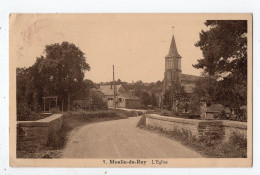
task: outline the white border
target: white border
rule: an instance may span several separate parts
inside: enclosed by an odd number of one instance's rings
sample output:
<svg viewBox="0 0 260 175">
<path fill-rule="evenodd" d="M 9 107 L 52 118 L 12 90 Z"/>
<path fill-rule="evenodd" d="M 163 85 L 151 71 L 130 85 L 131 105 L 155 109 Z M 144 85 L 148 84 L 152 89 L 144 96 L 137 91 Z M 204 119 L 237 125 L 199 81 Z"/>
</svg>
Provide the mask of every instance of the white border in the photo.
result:
<svg viewBox="0 0 260 175">
<path fill-rule="evenodd" d="M 0 91 L 0 174 L 24 174 L 28 175 L 33 174 L 46 174 L 50 175 L 65 174 L 106 174 L 139 174 L 187 174 L 196 174 L 200 175 L 205 174 L 217 175 L 222 174 L 230 174 L 243 175 L 258 174 L 260 171 L 260 142 L 259 138 L 260 128 L 260 120 L 257 114 L 260 114 L 260 92 L 257 87 L 260 87 L 260 69 L 256 69 L 260 64 L 260 32 L 260 1 L 254 0 L 219 0 L 215 1 L 203 0 L 181 0 L 177 1 L 169 0 L 131 0 L 127 1 L 119 0 L 112 0 L 108 1 L 104 0 L 46 0 L 42 1 L 18 0 L 0 0 L 0 83 L 1 81 Z M 9 66 L 8 45 L 9 36 L 8 31 L 9 13 L 56 13 L 61 13 L 190 13 L 194 12 L 203 13 L 253 13 L 253 91 L 253 105 L 254 109 L 253 114 L 253 168 L 130 168 L 44 168 L 13 168 L 9 167 L 9 139 L 8 132 L 9 120 L 8 122 L 9 114 L 8 108 L 9 100 Z"/>
</svg>

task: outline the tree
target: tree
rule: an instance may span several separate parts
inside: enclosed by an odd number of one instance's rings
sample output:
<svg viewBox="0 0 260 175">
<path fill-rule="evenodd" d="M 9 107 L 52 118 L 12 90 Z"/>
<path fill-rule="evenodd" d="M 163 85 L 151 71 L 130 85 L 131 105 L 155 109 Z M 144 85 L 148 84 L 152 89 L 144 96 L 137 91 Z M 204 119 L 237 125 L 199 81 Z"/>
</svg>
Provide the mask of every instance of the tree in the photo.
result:
<svg viewBox="0 0 260 175">
<path fill-rule="evenodd" d="M 91 110 L 102 109 L 106 109 L 107 107 L 107 106 L 106 102 L 102 101 L 104 100 L 98 96 L 94 94 L 91 96 L 91 102 L 89 107 Z"/>
<path fill-rule="evenodd" d="M 157 100 L 155 94 L 153 93 L 150 98 L 151 104 L 152 105 L 155 107 L 157 106 Z"/>
<path fill-rule="evenodd" d="M 166 93 L 164 95 L 164 100 L 163 102 L 166 109 L 171 110 L 172 110 L 178 114 L 180 111 L 183 103 L 185 103 L 188 99 L 187 93 L 186 92 L 184 88 L 185 87 L 181 85 L 180 82 L 176 81 L 173 81 L 171 86 L 170 89 L 166 90 Z"/>
<path fill-rule="evenodd" d="M 17 68 L 17 105 L 21 106 L 25 109 L 20 111 L 28 111 L 28 109 L 35 111 L 39 111 L 42 104 L 42 96 L 58 96 L 61 101 L 67 104 L 67 109 L 70 109 L 70 97 L 77 92 L 82 88 L 87 87 L 93 87 L 93 82 L 87 80 L 83 81 L 84 77 L 84 72 L 91 69 L 87 62 L 83 52 L 77 47 L 73 43 L 64 42 L 60 44 L 56 43 L 57 44 L 47 45 L 45 48 L 45 56 L 37 57 L 36 61 L 31 67 L 27 68 Z M 22 105 L 19 103 L 23 103 Z"/>
<path fill-rule="evenodd" d="M 84 72 L 91 69 L 88 63 L 86 63 L 86 59 L 83 52 L 77 47 L 74 44 L 66 42 L 60 43 L 62 44 L 57 43 L 50 45 L 46 45 L 45 50 L 46 56 L 42 60 L 38 68 L 39 73 L 44 75 L 44 79 L 46 83 L 45 90 L 46 94 L 48 91 L 48 95 L 58 95 L 62 100 L 67 96 L 68 109 L 70 109 L 71 96 L 75 93 L 81 88 L 83 82 L 84 76 Z"/>
<path fill-rule="evenodd" d="M 27 68 L 17 68 L 16 71 L 16 84 L 17 82 L 16 91 L 16 95 L 17 113 L 17 119 L 18 121 L 22 120 L 26 117 L 28 117 L 31 113 L 31 105 L 26 101 L 28 101 L 26 95 L 26 90 L 28 85 L 29 79 L 29 72 Z"/>
<path fill-rule="evenodd" d="M 26 101 L 25 97 L 25 93 L 29 80 L 29 72 L 27 68 L 17 68 L 16 71 L 16 85 L 17 83 L 16 90 L 16 100 L 17 104 L 22 103 L 24 101 Z"/>
<path fill-rule="evenodd" d="M 163 104 L 165 109 L 170 110 L 172 109 L 172 102 L 173 104 L 171 92 L 170 90 L 166 90 L 165 94 L 164 92 Z"/>
<path fill-rule="evenodd" d="M 192 66 L 198 69 L 203 69 L 205 77 L 206 77 L 203 81 L 204 87 L 198 85 L 197 90 L 200 86 L 202 92 L 203 91 L 206 95 L 205 100 L 209 103 L 219 103 L 237 108 L 242 105 L 246 105 L 247 97 L 247 29 L 247 20 L 207 20 L 204 24 L 210 28 L 206 31 L 201 31 L 200 36 L 200 40 L 194 45 L 201 49 L 203 54 L 203 58 L 198 59 L 198 63 Z"/>
<path fill-rule="evenodd" d="M 146 107 L 151 104 L 150 96 L 149 93 L 148 93 L 145 91 L 139 90 L 135 90 L 135 95 L 140 98 L 141 102 L 144 107 Z"/>
<path fill-rule="evenodd" d="M 203 54 L 203 58 L 199 59 L 197 64 L 194 65 L 195 68 L 200 68 L 210 75 L 218 75 L 224 77 L 229 76 L 233 77 L 238 76 L 245 81 L 247 73 L 247 20 L 207 20 L 204 24 L 210 28 L 208 31 L 201 31 L 200 36 L 200 40 L 194 45 L 201 48 Z"/>
</svg>

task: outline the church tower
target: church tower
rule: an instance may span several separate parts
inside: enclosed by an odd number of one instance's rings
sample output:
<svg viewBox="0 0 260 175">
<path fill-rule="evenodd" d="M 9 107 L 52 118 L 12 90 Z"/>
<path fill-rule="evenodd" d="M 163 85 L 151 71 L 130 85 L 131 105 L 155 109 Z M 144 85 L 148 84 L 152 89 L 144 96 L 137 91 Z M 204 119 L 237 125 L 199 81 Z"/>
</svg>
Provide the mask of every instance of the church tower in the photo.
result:
<svg viewBox="0 0 260 175">
<path fill-rule="evenodd" d="M 181 68 L 181 57 L 178 53 L 174 36 L 173 34 L 170 47 L 168 55 L 165 58 L 165 65 L 164 82 L 164 92 L 169 89 L 170 89 L 171 85 L 172 85 L 175 83 L 180 83 L 180 77 L 182 73 Z"/>
</svg>

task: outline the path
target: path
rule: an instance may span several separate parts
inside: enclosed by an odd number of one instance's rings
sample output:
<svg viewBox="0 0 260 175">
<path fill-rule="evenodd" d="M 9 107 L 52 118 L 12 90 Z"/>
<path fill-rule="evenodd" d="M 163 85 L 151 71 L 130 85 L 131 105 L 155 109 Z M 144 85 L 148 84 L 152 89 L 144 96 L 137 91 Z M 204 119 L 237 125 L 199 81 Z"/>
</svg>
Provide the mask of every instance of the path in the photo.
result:
<svg viewBox="0 0 260 175">
<path fill-rule="evenodd" d="M 137 122 L 140 120 L 140 117 L 132 117 L 127 119 L 115 120 L 89 124 L 84 126 L 77 130 L 73 131 L 70 135 L 69 141 L 63 151 L 63 157 L 66 158 L 197 158 L 202 156 L 194 151 L 184 146 L 180 143 L 159 134 L 147 131 L 136 127 Z"/>
</svg>

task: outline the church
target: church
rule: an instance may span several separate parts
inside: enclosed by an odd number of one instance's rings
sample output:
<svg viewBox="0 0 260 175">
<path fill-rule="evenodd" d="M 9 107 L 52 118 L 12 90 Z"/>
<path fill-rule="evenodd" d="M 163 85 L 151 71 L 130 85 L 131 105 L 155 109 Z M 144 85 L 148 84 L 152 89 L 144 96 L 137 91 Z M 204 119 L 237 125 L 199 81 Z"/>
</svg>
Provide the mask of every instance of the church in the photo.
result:
<svg viewBox="0 0 260 175">
<path fill-rule="evenodd" d="M 191 93 L 193 92 L 193 88 L 195 87 L 195 81 L 199 79 L 201 77 L 199 76 L 184 74 L 182 72 L 181 65 L 181 61 L 182 57 L 179 54 L 177 50 L 177 48 L 174 36 L 173 34 L 172 38 L 171 43 L 168 54 L 165 57 L 165 69 L 163 83 L 164 87 L 163 92 L 159 101 L 161 107 L 163 100 L 163 96 L 167 90 L 169 90 L 174 83 L 175 82 L 179 83 L 183 86 L 184 86 L 185 91 L 190 94 Z"/>
</svg>

